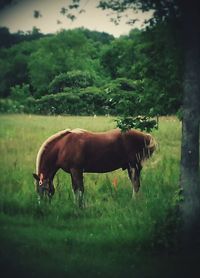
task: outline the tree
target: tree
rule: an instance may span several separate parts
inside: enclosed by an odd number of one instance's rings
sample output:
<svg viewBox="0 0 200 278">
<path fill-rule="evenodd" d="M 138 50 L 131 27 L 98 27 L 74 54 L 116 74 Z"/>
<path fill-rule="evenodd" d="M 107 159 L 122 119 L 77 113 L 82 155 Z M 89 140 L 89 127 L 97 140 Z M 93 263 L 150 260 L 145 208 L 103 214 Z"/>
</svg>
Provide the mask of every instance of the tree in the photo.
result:
<svg viewBox="0 0 200 278">
<path fill-rule="evenodd" d="M 132 75 L 140 87 L 140 94 L 141 106 L 144 102 L 146 110 L 148 109 L 162 115 L 176 113 L 180 107 L 182 98 L 182 79 L 181 81 L 182 73 L 182 48 L 177 41 L 175 34 L 171 33 L 171 28 L 166 23 L 162 23 L 146 30 L 144 30 L 138 38 L 135 48 L 135 62 L 132 66 Z"/>
<path fill-rule="evenodd" d="M 141 0 L 128 0 L 119 1 L 108 0 L 106 1 L 100 1 L 99 6 L 103 9 L 110 9 L 116 11 L 117 14 L 123 13 L 126 9 L 133 9 L 137 8 L 146 11 L 152 9 L 154 10 L 154 15 L 150 22 L 150 26 L 166 22 L 171 26 L 171 30 L 180 30 L 180 38 L 184 44 L 184 72 L 182 77 L 183 83 L 183 107 L 182 130 L 181 166 L 180 185 L 183 190 L 183 194 L 184 200 L 180 208 L 181 208 L 184 231 L 184 242 L 188 247 L 192 241 L 195 245 L 197 242 L 197 236 L 199 232 L 200 202 L 199 169 L 199 148 L 200 96 L 200 34 L 199 29 L 200 23 L 198 11 L 199 11 L 199 4 L 197 0 L 189 1 L 174 0 L 168 1 L 161 1 L 153 0 L 149 1 Z"/>
<path fill-rule="evenodd" d="M 199 172 L 199 133 L 200 111 L 200 63 L 199 65 L 200 57 L 200 32 L 199 28 L 200 24 L 197 1 L 185 2 L 183 5 L 183 25 L 184 45 L 185 59 L 184 78 L 183 82 L 184 86 L 183 114 L 182 127 L 182 137 L 181 160 L 181 186 L 183 190 L 184 201 L 181 208 L 183 214 L 185 230 L 185 241 L 188 247 L 192 247 L 193 248 L 199 235 L 200 227 L 199 221 L 200 217 L 200 195 Z M 191 246 L 191 239 L 195 239 L 192 243 L 195 243 Z"/>
<path fill-rule="evenodd" d="M 130 78 L 131 76 L 131 68 L 133 65 L 135 60 L 134 45 L 134 41 L 127 38 L 124 39 L 122 38 L 119 39 L 114 41 L 108 46 L 107 46 L 102 55 L 101 59 L 101 63 L 104 68 L 112 78 L 122 77 L 122 76 L 126 75 L 126 76 Z M 130 72 L 129 77 L 128 75 Z"/>
</svg>

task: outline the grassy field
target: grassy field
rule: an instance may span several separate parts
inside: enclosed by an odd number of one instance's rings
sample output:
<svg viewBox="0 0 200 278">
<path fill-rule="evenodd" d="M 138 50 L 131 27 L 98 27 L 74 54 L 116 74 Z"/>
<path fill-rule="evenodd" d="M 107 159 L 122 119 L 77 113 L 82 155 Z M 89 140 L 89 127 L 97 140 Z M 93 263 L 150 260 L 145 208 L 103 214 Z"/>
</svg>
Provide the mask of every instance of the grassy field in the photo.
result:
<svg viewBox="0 0 200 278">
<path fill-rule="evenodd" d="M 55 178 L 56 193 L 51 205 L 47 204 L 38 205 L 32 175 L 35 170 L 35 160 L 39 147 L 46 138 L 59 130 L 78 127 L 94 131 L 102 131 L 114 128 L 115 124 L 114 119 L 110 117 L 76 117 L 17 115 L 0 115 L 0 216 L 1 271 L 7 277 L 12 274 L 31 277 L 79 277 L 160 277 L 160 271 L 165 272 L 161 275 L 167 278 L 169 273 L 174 273 L 171 265 L 180 263 L 173 255 L 168 256 L 169 250 L 176 248 L 176 204 L 178 196 L 179 167 L 180 153 L 180 123 L 175 117 L 161 118 L 159 130 L 153 132 L 158 144 L 158 148 L 155 154 L 146 164 L 142 172 L 141 189 L 136 199 L 132 201 L 131 196 L 132 189 L 126 172 L 121 170 L 106 174 L 86 174 L 84 178 L 85 184 L 85 208 L 81 210 L 74 205 L 70 177 L 66 173 L 59 171 Z M 116 176 L 118 180 L 117 188 L 114 188 L 112 182 Z"/>
</svg>

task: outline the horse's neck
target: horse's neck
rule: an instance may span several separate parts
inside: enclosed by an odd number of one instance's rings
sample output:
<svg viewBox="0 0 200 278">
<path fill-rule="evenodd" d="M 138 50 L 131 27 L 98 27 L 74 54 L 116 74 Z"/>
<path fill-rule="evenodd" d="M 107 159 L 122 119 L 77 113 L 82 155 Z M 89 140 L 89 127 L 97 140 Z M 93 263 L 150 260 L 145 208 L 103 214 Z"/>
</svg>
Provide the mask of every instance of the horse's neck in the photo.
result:
<svg viewBox="0 0 200 278">
<path fill-rule="evenodd" d="M 44 178 L 48 178 L 52 181 L 55 175 L 58 170 L 58 167 L 56 167 L 56 155 L 54 150 L 54 153 L 48 152 L 48 154 L 43 154 L 43 157 L 42 155 L 41 160 L 39 166 L 39 171 L 40 175 L 42 173 L 44 177 Z"/>
</svg>

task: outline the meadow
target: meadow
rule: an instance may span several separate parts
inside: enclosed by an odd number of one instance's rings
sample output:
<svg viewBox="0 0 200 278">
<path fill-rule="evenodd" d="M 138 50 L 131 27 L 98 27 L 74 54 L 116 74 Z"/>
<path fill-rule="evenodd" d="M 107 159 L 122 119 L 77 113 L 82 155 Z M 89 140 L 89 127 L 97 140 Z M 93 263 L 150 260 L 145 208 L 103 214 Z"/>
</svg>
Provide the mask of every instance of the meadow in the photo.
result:
<svg viewBox="0 0 200 278">
<path fill-rule="evenodd" d="M 45 139 L 59 130 L 77 127 L 94 131 L 104 131 L 115 127 L 114 117 L 86 117 L 15 115 L 0 115 L 0 219 L 1 271 L 7 277 L 13 274 L 31 277 L 80 277 L 160 277 L 161 269 L 164 277 L 173 277 L 168 274 L 174 272 L 172 265 L 167 263 L 178 259 L 171 254 L 171 250 L 175 251 L 177 247 L 177 202 L 179 198 L 179 170 L 181 125 L 178 119 L 174 117 L 161 117 L 159 123 L 159 129 L 152 132 L 158 144 L 157 150 L 151 159 L 145 163 L 142 173 L 140 191 L 135 200 L 131 198 L 132 188 L 126 171 L 120 170 L 104 174 L 85 174 L 85 209 L 80 209 L 75 205 L 71 185 L 70 176 L 60 170 L 55 178 L 56 191 L 51 204 L 45 203 L 38 206 L 32 174 L 35 170 L 35 161 L 38 149 Z M 113 180 L 117 178 L 117 185 L 113 186 Z"/>
</svg>

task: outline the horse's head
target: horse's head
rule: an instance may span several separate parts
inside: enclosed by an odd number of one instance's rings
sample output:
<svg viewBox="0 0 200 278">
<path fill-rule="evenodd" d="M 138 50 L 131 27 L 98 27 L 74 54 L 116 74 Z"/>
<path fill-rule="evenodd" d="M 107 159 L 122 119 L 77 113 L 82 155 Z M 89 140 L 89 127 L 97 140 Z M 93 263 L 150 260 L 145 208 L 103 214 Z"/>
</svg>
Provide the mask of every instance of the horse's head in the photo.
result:
<svg viewBox="0 0 200 278">
<path fill-rule="evenodd" d="M 129 177 L 131 180 L 133 187 L 133 195 L 139 191 L 140 185 L 140 176 L 144 161 L 151 157 L 156 148 L 156 142 L 154 138 L 150 134 L 140 133 L 134 131 L 134 132 L 131 133 L 134 138 L 136 133 L 140 140 L 138 140 L 138 146 L 136 143 L 135 146 L 136 152 L 129 164 L 127 170 L 128 168 Z"/>
<path fill-rule="evenodd" d="M 54 194 L 55 191 L 52 180 L 48 178 L 44 178 L 44 175 L 42 173 L 39 175 L 38 175 L 34 173 L 33 172 L 33 176 L 36 181 L 36 190 L 40 197 L 42 198 L 47 197 L 51 198 Z"/>
</svg>

